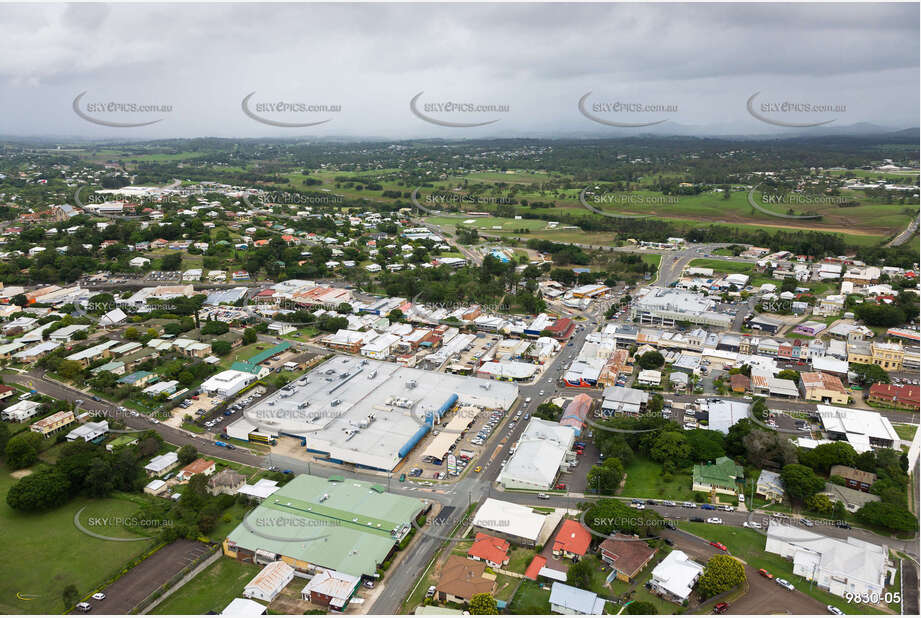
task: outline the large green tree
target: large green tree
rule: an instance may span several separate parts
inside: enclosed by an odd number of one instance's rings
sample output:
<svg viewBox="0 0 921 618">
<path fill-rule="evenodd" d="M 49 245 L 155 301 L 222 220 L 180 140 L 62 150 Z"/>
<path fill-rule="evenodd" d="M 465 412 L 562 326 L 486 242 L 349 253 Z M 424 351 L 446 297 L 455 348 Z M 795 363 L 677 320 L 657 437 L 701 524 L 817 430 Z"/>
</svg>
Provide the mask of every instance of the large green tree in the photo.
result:
<svg viewBox="0 0 921 618">
<path fill-rule="evenodd" d="M 797 501 L 802 502 L 821 491 L 825 485 L 825 480 L 815 474 L 813 470 L 805 465 L 797 464 L 790 464 L 782 468 L 781 477 L 784 485 L 785 493 L 791 498 Z"/>
<path fill-rule="evenodd" d="M 698 593 L 701 599 L 706 600 L 722 593 L 743 583 L 746 579 L 744 566 L 738 559 L 727 555 L 715 555 L 708 560 L 698 584 Z"/>
</svg>

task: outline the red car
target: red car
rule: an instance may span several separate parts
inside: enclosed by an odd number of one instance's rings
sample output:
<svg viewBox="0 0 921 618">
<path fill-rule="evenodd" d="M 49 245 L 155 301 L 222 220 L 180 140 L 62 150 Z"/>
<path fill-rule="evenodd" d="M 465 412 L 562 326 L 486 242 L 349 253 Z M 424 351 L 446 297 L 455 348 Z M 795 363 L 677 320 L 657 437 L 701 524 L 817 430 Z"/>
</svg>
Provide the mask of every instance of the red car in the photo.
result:
<svg viewBox="0 0 921 618">
<path fill-rule="evenodd" d="M 719 542 L 715 541 L 710 541 L 710 545 L 715 547 L 723 551 L 727 551 L 727 547 L 723 544 Z"/>
<path fill-rule="evenodd" d="M 713 612 L 716 614 L 722 614 L 727 611 L 729 607 L 728 603 L 724 602 L 720 602 L 714 606 Z"/>
<path fill-rule="evenodd" d="M 559 490 L 564 490 L 566 489 L 566 485 L 562 483 L 560 483 L 556 485 L 556 489 Z"/>
<path fill-rule="evenodd" d="M 760 575 L 769 579 L 773 579 L 774 577 L 771 573 L 766 570 L 762 568 L 763 569 L 759 569 L 759 573 Z"/>
</svg>

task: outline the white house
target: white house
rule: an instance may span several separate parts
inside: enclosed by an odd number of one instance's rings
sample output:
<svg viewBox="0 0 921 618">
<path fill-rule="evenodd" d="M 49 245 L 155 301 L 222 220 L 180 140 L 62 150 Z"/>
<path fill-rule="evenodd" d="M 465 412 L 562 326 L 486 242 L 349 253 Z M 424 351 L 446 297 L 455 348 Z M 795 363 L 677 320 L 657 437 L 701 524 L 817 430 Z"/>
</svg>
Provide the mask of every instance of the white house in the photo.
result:
<svg viewBox="0 0 921 618">
<path fill-rule="evenodd" d="M 268 564 L 245 586 L 243 594 L 245 598 L 262 600 L 269 603 L 273 601 L 280 593 L 294 578 L 295 569 L 283 561 L 276 561 Z"/>
<path fill-rule="evenodd" d="M 555 581 L 552 585 L 549 601 L 552 612 L 559 614 L 576 615 L 603 615 L 606 601 L 595 593 Z"/>
<path fill-rule="evenodd" d="M 697 582 L 703 573 L 704 567 L 700 564 L 690 559 L 683 551 L 674 550 L 665 557 L 653 570 L 650 584 L 653 591 L 661 594 L 670 599 L 680 603 L 688 598 Z"/>
<path fill-rule="evenodd" d="M 878 595 L 884 592 L 888 566 L 888 547 L 877 545 L 852 537 L 845 539 L 828 537 L 800 528 L 777 523 L 772 521 L 768 527 L 765 551 L 793 560 L 793 573 L 815 582 L 818 587 L 839 596 L 843 596 L 848 593 Z"/>
</svg>

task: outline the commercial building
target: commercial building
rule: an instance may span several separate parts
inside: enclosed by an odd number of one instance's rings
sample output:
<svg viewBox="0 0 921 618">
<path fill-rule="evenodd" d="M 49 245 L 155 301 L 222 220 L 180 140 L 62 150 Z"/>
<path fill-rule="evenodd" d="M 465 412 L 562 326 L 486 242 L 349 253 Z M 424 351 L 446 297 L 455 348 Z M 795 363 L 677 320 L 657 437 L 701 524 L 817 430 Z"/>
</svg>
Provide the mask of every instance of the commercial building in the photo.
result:
<svg viewBox="0 0 921 618">
<path fill-rule="evenodd" d="M 224 555 L 246 562 L 261 564 L 282 560 L 306 575 L 322 568 L 359 576 L 373 576 L 381 564 L 392 556 L 398 544 L 411 531 L 412 522 L 429 506 L 418 499 L 388 493 L 383 486 L 336 476 L 329 479 L 300 474 L 264 500 L 223 542 Z"/>
<path fill-rule="evenodd" d="M 503 501 L 492 498 L 487 498 L 477 512 L 474 518 L 473 525 L 474 530 L 503 538 L 517 545 L 522 545 L 530 547 L 543 543 L 552 532 L 552 526 L 548 525 L 548 519 L 546 515 L 534 511 L 531 507 Z"/>
<path fill-rule="evenodd" d="M 817 414 L 829 438 L 833 440 L 846 440 L 859 453 L 865 452 L 873 448 L 894 448 L 900 439 L 889 419 L 876 412 L 817 404 Z"/>
<path fill-rule="evenodd" d="M 254 375 L 247 372 L 228 369 L 210 377 L 201 384 L 201 389 L 208 394 L 228 398 L 232 397 L 258 378 Z"/>
<path fill-rule="evenodd" d="M 604 416 L 624 415 L 635 416 L 645 413 L 650 395 L 647 391 L 626 387 L 612 386 L 604 389 L 603 394 L 603 401 L 601 407 L 601 411 Z"/>
<path fill-rule="evenodd" d="M 432 429 L 433 418 L 438 423 L 457 406 L 470 406 L 482 409 L 509 409 L 518 398 L 518 387 L 513 384 L 440 373 L 435 380 L 430 372 L 365 358 L 337 356 L 318 366 L 310 373 L 289 384 L 244 412 L 244 418 L 254 430 L 273 436 L 288 436 L 302 441 L 307 451 L 332 462 L 388 471 L 393 469 Z"/>
<path fill-rule="evenodd" d="M 639 319 L 642 324 L 661 324 L 665 326 L 674 326 L 678 321 L 727 329 L 731 326 L 733 317 L 731 314 L 714 311 L 715 303 L 703 295 L 673 288 L 647 287 L 647 293 L 635 300 L 631 308 L 631 319 Z"/>
<path fill-rule="evenodd" d="M 768 528 L 765 552 L 777 554 L 793 561 L 793 573 L 815 583 L 821 589 L 842 597 L 848 594 L 865 595 L 881 595 L 885 590 L 886 576 L 890 563 L 888 557 L 888 547 L 877 545 L 852 537 L 841 539 L 824 536 L 799 527 L 790 526 L 771 521 Z"/>
<path fill-rule="evenodd" d="M 580 436 L 583 428 L 592 408 L 594 401 L 589 395 L 584 394 L 580 394 L 575 396 L 565 409 L 559 422 L 560 425 L 572 428 L 576 437 Z"/>
<path fill-rule="evenodd" d="M 884 406 L 898 408 L 917 410 L 921 407 L 921 387 L 910 385 L 898 385 L 877 383 L 871 386 L 869 392 L 868 401 Z"/>
<path fill-rule="evenodd" d="M 804 372 L 800 374 L 804 399 L 834 404 L 847 404 L 850 399 L 850 395 L 838 377 L 820 372 Z"/>
<path fill-rule="evenodd" d="M 572 449 L 575 435 L 572 427 L 534 417 L 532 417 L 519 439 L 517 448 L 508 460 L 497 480 L 505 489 L 520 489 L 543 490 L 551 489 L 561 468 L 565 466 L 567 458 Z"/>
<path fill-rule="evenodd" d="M 738 401 L 726 399 L 707 399 L 701 405 L 701 410 L 707 413 L 708 424 L 707 428 L 713 431 L 717 431 L 724 434 L 728 434 L 729 429 L 739 421 L 750 417 L 750 404 L 743 401 Z"/>
</svg>

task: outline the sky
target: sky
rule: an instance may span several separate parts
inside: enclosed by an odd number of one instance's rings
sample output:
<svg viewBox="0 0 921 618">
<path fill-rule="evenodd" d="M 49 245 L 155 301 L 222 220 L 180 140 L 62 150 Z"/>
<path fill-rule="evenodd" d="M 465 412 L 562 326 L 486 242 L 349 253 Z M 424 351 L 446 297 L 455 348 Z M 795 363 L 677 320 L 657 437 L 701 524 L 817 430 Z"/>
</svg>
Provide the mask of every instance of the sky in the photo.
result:
<svg viewBox="0 0 921 618">
<path fill-rule="evenodd" d="M 68 136 L 105 139 L 152 139 L 178 137 L 379 137 L 388 139 L 431 138 L 626 136 L 643 132 L 682 134 L 793 134 L 871 123 L 895 130 L 919 126 L 919 4 L 50 4 L 0 5 L 0 136 Z M 294 109 L 277 111 L 278 102 Z"/>
</svg>

